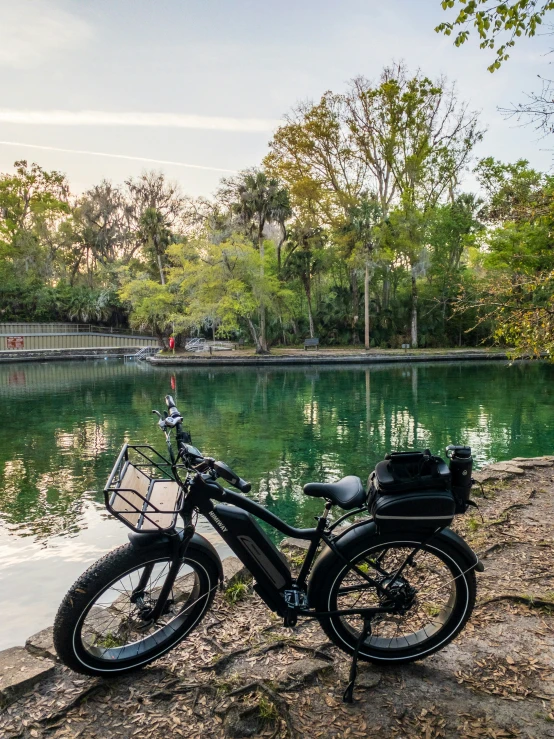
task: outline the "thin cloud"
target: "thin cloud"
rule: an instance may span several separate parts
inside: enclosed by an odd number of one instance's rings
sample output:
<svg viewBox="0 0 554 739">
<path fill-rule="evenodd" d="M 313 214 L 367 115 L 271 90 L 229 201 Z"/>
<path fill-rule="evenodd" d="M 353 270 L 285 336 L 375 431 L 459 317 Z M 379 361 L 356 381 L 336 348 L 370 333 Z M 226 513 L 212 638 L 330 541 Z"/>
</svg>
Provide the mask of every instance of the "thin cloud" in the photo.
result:
<svg viewBox="0 0 554 739">
<path fill-rule="evenodd" d="M 84 150 L 79 150 L 48 146 L 31 144 L 18 142 L 0 141 L 0 145 L 14 147 L 23 147 L 40 150 L 51 151 L 75 154 L 135 161 L 157 164 L 174 166 L 201 170 L 232 173 L 236 173 L 236 170 L 179 162 L 142 157 Z"/>
<path fill-rule="evenodd" d="M 128 112 L 84 111 L 50 110 L 46 111 L 36 110 L 24 110 L 0 109 L 0 122 L 16 124 L 66 126 L 72 126 L 161 127 L 241 132 L 267 132 L 277 127 L 280 121 L 265 119 L 190 115 L 186 114 Z"/>
<path fill-rule="evenodd" d="M 82 49 L 86 46 L 93 36 L 92 28 L 86 21 L 51 3 L 27 2 L 8 0 L 0 0 L 0 10 L 2 19 L 0 25 L 0 67 L 24 69 L 42 65 L 52 57 Z"/>
</svg>

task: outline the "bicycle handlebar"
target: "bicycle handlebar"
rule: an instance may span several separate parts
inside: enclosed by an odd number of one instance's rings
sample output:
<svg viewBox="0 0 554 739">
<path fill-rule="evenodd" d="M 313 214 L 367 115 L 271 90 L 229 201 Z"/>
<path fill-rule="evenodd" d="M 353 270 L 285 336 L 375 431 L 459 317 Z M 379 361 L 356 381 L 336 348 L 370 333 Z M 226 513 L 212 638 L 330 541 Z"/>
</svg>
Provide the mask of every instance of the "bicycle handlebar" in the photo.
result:
<svg viewBox="0 0 554 739">
<path fill-rule="evenodd" d="M 220 461 L 215 461 L 209 458 L 205 458 L 201 455 L 200 451 L 191 445 L 184 443 L 183 447 L 187 455 L 193 458 L 197 465 L 206 462 L 210 468 L 215 472 L 217 476 L 225 480 L 242 492 L 247 494 L 251 489 L 251 484 L 238 476 L 228 465 Z M 172 396 L 168 394 L 165 397 L 165 402 L 168 409 L 169 415 L 164 421 L 165 425 L 171 428 L 177 426 L 178 431 L 183 420 Z"/>
<path fill-rule="evenodd" d="M 169 394 L 165 396 L 165 402 L 169 412 L 169 416 L 181 415 L 176 406 L 174 400 L 172 396 Z"/>
<path fill-rule="evenodd" d="M 247 494 L 251 489 L 251 484 L 241 478 L 226 464 L 220 461 L 215 461 L 212 466 L 218 477 L 220 477 L 228 482 L 242 492 Z"/>
</svg>

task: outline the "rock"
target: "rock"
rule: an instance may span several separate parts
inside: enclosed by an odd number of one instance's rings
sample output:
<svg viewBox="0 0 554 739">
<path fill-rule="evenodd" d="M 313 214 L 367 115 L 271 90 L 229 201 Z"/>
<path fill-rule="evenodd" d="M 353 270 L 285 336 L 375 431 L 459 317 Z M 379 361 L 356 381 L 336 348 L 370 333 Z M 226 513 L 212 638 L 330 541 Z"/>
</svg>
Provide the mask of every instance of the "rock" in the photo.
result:
<svg viewBox="0 0 554 739">
<path fill-rule="evenodd" d="M 228 587 L 238 582 L 247 580 L 252 577 L 249 571 L 237 557 L 231 556 L 224 559 L 222 563 L 224 579 L 224 585 Z"/>
<path fill-rule="evenodd" d="M 24 647 L 13 647 L 0 652 L 0 709 L 4 708 L 16 700 L 24 694 L 38 682 L 50 676 L 55 669 L 54 663 L 50 660 L 30 654 Z"/>
<path fill-rule="evenodd" d="M 250 737 L 258 735 L 263 729 L 264 722 L 260 714 L 258 706 L 252 706 L 242 710 L 239 706 L 232 706 L 228 712 L 225 719 L 225 729 L 228 736 L 233 738 Z"/>
<path fill-rule="evenodd" d="M 510 461 L 516 463 L 526 462 L 531 463 L 535 466 L 552 466 L 554 463 L 554 456 L 543 456 L 539 457 L 531 458 L 517 457 Z"/>
<path fill-rule="evenodd" d="M 538 467 L 551 467 L 552 463 L 541 460 L 531 460 L 529 461 L 520 461 L 517 466 L 524 469 L 530 469 Z"/>
<path fill-rule="evenodd" d="M 514 463 L 508 462 L 500 462 L 489 465 L 483 469 L 483 472 L 495 471 L 498 472 L 504 472 L 517 475 L 523 475 L 525 471 Z"/>
<path fill-rule="evenodd" d="M 472 477 L 477 481 L 483 483 L 487 481 L 494 480 L 502 480 L 508 478 L 509 474 L 504 472 L 494 471 L 490 471 L 486 468 L 481 471 L 475 472 Z"/>
<path fill-rule="evenodd" d="M 333 663 L 319 659 L 309 658 L 305 658 L 288 665 L 281 671 L 277 677 L 277 681 L 286 691 L 304 685 L 313 681 L 318 676 L 333 670 Z"/>
<path fill-rule="evenodd" d="M 299 539 L 290 537 L 282 540 L 280 547 L 282 549 L 301 550 L 303 552 L 308 550 L 310 542 L 307 540 Z"/>
<path fill-rule="evenodd" d="M 356 687 L 366 689 L 370 689 L 378 686 L 381 680 L 380 674 L 376 673 L 374 668 L 364 665 L 359 665 L 358 670 L 358 675 L 356 681 Z"/>
<path fill-rule="evenodd" d="M 28 638 L 25 644 L 25 647 L 28 652 L 33 655 L 54 660 L 58 659 L 53 642 L 53 625 L 43 630 Z"/>
</svg>

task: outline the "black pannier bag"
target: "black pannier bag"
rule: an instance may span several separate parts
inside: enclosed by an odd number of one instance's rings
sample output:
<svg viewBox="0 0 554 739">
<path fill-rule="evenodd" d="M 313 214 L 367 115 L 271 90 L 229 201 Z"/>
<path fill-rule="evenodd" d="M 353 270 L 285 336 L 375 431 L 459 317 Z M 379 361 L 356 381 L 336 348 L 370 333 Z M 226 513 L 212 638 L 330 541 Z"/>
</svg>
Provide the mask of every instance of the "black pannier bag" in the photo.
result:
<svg viewBox="0 0 554 739">
<path fill-rule="evenodd" d="M 443 459 L 434 456 L 427 450 L 410 452 L 397 452 L 387 455 L 384 461 L 378 463 L 368 482 L 369 494 L 369 508 L 380 531 L 384 533 L 405 530 L 430 532 L 448 526 L 452 521 L 457 508 L 451 490 L 451 480 L 450 471 Z"/>
</svg>

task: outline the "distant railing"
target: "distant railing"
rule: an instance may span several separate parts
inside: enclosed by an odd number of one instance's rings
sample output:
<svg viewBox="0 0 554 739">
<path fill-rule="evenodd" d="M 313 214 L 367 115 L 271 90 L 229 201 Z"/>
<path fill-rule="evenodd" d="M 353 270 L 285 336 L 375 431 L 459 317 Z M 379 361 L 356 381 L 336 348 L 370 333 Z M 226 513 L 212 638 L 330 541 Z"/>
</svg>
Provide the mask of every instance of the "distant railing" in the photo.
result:
<svg viewBox="0 0 554 739">
<path fill-rule="evenodd" d="M 0 323 L 0 335 L 18 335 L 41 334 L 80 333 L 96 333 L 139 336 L 154 336 L 153 332 L 138 331 L 133 329 L 125 328 L 98 326 L 90 324 L 64 323 L 40 323 L 10 322 L 8 323 Z"/>
<path fill-rule="evenodd" d="M 218 341 L 210 341 L 203 338 L 195 338 L 187 341 L 185 348 L 186 351 L 211 351 L 229 351 L 234 349 L 234 342 Z"/>
</svg>

